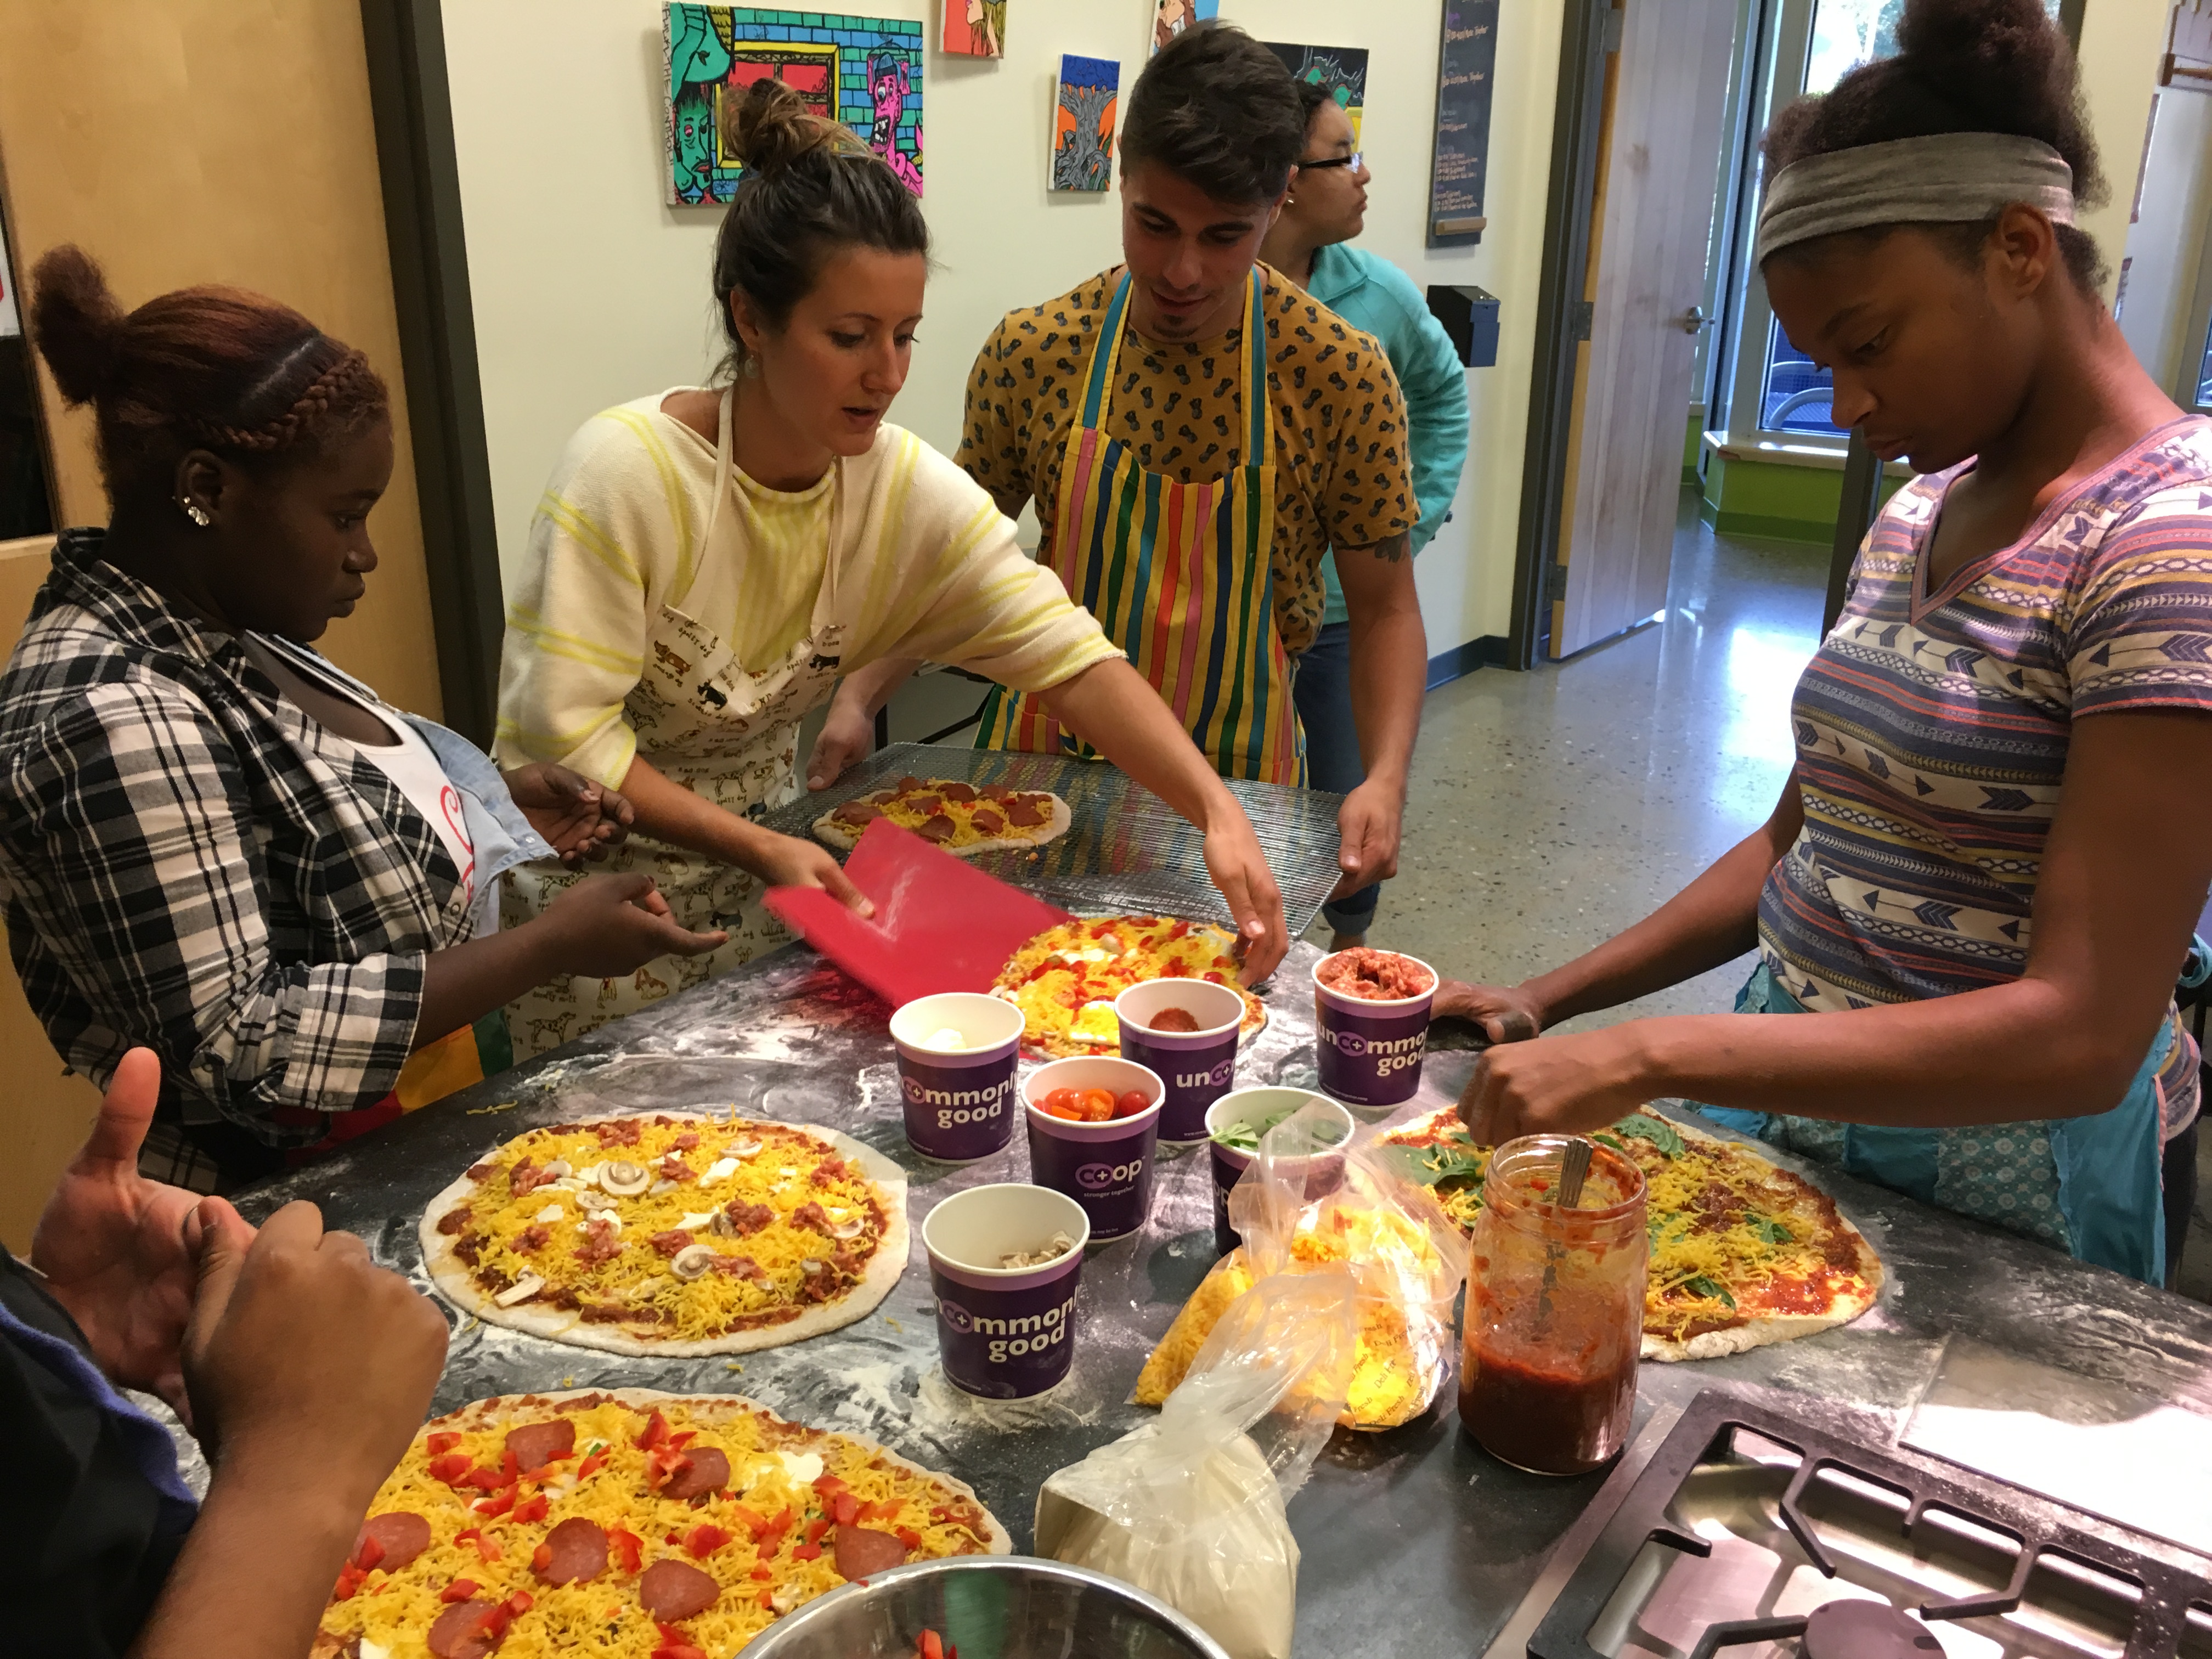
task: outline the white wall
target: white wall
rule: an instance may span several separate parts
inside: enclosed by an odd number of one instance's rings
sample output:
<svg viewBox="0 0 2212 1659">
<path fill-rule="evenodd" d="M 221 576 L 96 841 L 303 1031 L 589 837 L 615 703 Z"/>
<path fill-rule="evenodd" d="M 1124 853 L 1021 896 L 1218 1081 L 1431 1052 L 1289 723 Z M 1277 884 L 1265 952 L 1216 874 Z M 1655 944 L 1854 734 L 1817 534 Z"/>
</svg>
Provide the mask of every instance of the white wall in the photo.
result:
<svg viewBox="0 0 2212 1659">
<path fill-rule="evenodd" d="M 2133 192 L 2160 58 L 2166 42 L 2171 0 L 2086 0 L 2078 58 L 2081 89 L 2111 193 L 2104 207 L 2081 215 L 2078 222 L 2099 241 L 2111 269 L 2105 295 L 2109 304 L 2127 241 Z"/>
<path fill-rule="evenodd" d="M 720 350 L 708 283 L 716 210 L 663 207 L 659 14 L 657 0 L 445 0 L 445 29 L 493 483 L 503 563 L 518 556 L 537 496 L 566 435 L 600 407 L 702 376 Z M 1492 227 L 1480 247 L 1427 253 L 1423 245 L 1441 6 L 1438 0 L 1224 0 L 1224 15 L 1265 38 L 1367 46 L 1373 56 L 1362 142 L 1375 174 L 1364 245 L 1401 264 L 1418 283 L 1475 283 L 1504 297 L 1499 364 L 1471 373 L 1472 453 L 1453 518 L 1419 562 L 1431 653 L 1507 628 L 1559 39 L 1560 0 L 1517 0 L 1503 9 L 1486 207 Z M 1120 59 L 1125 98 L 1142 65 L 1152 0 L 1017 0 L 1008 26 L 1010 56 L 996 64 L 938 52 L 937 0 L 853 0 L 841 10 L 922 19 L 929 45 L 925 79 L 926 198 L 938 264 L 909 380 L 892 416 L 948 453 L 957 446 L 963 387 L 976 349 L 1006 310 L 1060 293 L 1119 259 L 1119 198 L 1045 191 L 1053 74 L 1060 52 Z"/>
<path fill-rule="evenodd" d="M 2165 89 L 2159 100 L 2143 178 L 2140 221 L 2130 228 L 2125 252 L 2130 265 L 2121 326 L 2137 358 L 2160 384 L 2174 390 L 2182 356 L 2200 357 L 2204 342 L 2184 340 L 2193 319 L 2200 262 L 2207 239 L 2208 211 L 2212 211 L 2212 94 L 2174 86 Z M 2196 362 L 2192 360 L 2186 379 L 2194 386 Z"/>
</svg>

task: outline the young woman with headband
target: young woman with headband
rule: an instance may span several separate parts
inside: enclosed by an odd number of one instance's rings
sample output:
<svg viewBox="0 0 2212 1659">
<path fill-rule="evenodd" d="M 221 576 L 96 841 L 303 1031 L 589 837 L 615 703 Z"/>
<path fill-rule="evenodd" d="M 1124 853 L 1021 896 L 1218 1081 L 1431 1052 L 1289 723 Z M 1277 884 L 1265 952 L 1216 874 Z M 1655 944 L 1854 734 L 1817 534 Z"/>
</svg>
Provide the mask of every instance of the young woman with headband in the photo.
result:
<svg viewBox="0 0 2212 1659">
<path fill-rule="evenodd" d="M 161 1103 L 147 1146 L 149 1173 L 204 1191 L 232 1186 L 443 1095 L 506 1060 L 504 1032 L 471 1028 L 551 974 L 628 971 L 645 959 L 716 944 L 676 927 L 642 878 L 595 878 L 534 925 L 499 934 L 489 896 L 502 868 L 526 856 L 595 857 L 620 830 L 627 805 L 557 766 L 500 771 L 455 733 L 392 708 L 308 647 L 360 599 L 377 562 L 366 523 L 394 466 L 386 387 L 363 356 L 289 308 L 238 289 L 199 288 L 164 295 L 125 316 L 88 257 L 64 246 L 33 268 L 30 332 L 66 400 L 94 408 L 110 525 L 65 532 L 0 686 L 0 887 L 11 949 L 29 1003 L 67 1063 L 103 1084 L 133 1044 L 149 1047 L 162 1062 Z"/>
<path fill-rule="evenodd" d="M 1655 1096 L 1706 1101 L 1731 1127 L 2151 1282 L 2175 1260 L 2193 1194 L 2198 1059 L 2172 1003 L 2212 860 L 2212 423 L 2184 416 L 2136 362 L 2100 297 L 2100 261 L 2074 210 L 2102 190 L 2065 46 L 2038 0 L 1910 0 L 1897 54 L 1783 112 L 1765 140 L 1769 177 L 1755 255 L 1788 337 L 1833 375 L 1835 421 L 1919 472 L 1887 506 L 1860 551 L 1845 608 L 1800 680 L 1791 710 L 1798 762 L 1772 817 L 1654 915 L 1572 963 L 1511 988 L 1447 987 L 1438 1006 L 1481 1018 L 1494 1038 L 1461 1106 L 1478 1137 L 1593 1129 Z M 1811 1018 L 1668 1018 L 1537 1039 L 1543 1027 L 1674 985 L 1756 946 L 1759 959 L 1738 1010 Z"/>
<path fill-rule="evenodd" d="M 769 884 L 816 885 L 868 908 L 824 848 L 761 829 L 748 814 L 792 797 L 799 720 L 857 669 L 884 659 L 921 658 L 961 665 L 1048 700 L 1061 718 L 1204 830 L 1206 862 L 1250 947 L 1248 971 L 1262 977 L 1286 949 L 1279 896 L 1248 820 L 1170 712 L 1050 572 L 1021 554 L 1011 524 L 957 466 L 883 417 L 904 381 L 927 272 L 927 233 L 917 203 L 883 161 L 841 126 L 811 114 L 789 87 L 768 79 L 725 104 L 729 141 L 746 165 L 718 238 L 712 287 L 731 351 L 723 385 L 659 392 L 596 415 L 570 440 L 541 501 L 508 613 L 497 742 L 503 758 L 557 761 L 631 799 L 638 831 L 611 866 L 653 871 L 679 921 L 728 931 L 728 943 L 704 957 L 545 987 L 514 1011 L 519 1043 L 548 1047 L 784 942 L 760 902 Z M 543 863 L 509 876 L 509 914 L 534 915 L 573 877 Z"/>
</svg>

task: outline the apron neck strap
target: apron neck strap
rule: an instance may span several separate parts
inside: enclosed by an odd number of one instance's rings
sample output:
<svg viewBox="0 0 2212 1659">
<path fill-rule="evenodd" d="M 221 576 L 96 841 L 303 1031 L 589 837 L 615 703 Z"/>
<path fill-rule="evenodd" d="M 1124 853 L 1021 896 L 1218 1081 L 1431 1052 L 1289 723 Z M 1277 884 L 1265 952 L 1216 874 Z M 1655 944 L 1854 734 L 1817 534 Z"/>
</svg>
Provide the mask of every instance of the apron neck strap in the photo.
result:
<svg viewBox="0 0 2212 1659">
<path fill-rule="evenodd" d="M 735 381 L 720 392 L 713 489 L 708 523 L 700 544 L 703 553 L 709 544 L 734 482 L 733 441 Z M 835 608 L 840 560 L 839 548 L 843 489 L 843 457 L 833 456 L 828 531 L 829 544 L 824 570 L 824 585 L 817 605 Z"/>
<path fill-rule="evenodd" d="M 1262 276 L 1256 262 L 1247 278 L 1239 346 L 1242 372 L 1241 390 L 1248 430 L 1244 453 L 1248 464 L 1270 467 L 1273 461 L 1273 430 L 1269 410 Z M 1100 344 L 1091 362 L 1079 428 L 1102 428 L 1111 410 L 1113 381 L 1120 349 L 1127 330 L 1133 277 L 1125 271 L 1108 307 L 1100 331 Z"/>
</svg>

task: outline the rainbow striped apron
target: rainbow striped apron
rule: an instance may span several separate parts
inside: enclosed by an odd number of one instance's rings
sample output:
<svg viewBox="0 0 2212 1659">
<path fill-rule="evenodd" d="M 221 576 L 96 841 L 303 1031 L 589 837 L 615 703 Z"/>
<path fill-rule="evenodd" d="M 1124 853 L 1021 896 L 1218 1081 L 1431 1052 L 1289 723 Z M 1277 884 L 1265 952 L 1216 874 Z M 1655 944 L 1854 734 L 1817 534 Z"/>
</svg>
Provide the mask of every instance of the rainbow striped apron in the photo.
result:
<svg viewBox="0 0 2212 1659">
<path fill-rule="evenodd" d="M 1258 269 L 1249 277 L 1242 333 L 1242 400 L 1248 427 L 1244 465 L 1221 479 L 1187 484 L 1140 469 L 1134 447 L 1109 434 L 1115 369 L 1127 322 L 1131 283 L 1125 274 L 1109 307 L 1091 368 L 1079 423 L 1068 430 L 1047 563 L 1180 718 L 1200 749 L 1224 776 L 1305 785 L 1304 741 L 1291 694 L 1291 666 L 1275 624 L 1271 562 L 1275 476 Z M 1030 694 L 995 688 L 985 702 L 976 746 L 1097 757 Z"/>
</svg>

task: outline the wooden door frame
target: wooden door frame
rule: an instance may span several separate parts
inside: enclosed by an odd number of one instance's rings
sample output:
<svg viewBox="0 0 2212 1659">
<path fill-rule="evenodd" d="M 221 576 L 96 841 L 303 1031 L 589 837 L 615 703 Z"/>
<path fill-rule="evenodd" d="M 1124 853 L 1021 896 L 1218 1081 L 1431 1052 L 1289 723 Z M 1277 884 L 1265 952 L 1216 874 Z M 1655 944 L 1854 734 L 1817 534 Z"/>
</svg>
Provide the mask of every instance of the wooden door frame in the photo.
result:
<svg viewBox="0 0 2212 1659">
<path fill-rule="evenodd" d="M 1619 47 L 1620 12 L 1607 0 L 1569 0 L 1563 20 L 1552 159 L 1547 191 L 1510 618 L 1503 665 L 1525 671 L 1548 659 L 1552 571 L 1556 568 L 1565 501 L 1577 346 L 1589 336 L 1589 308 L 1583 297 L 1599 168 L 1607 58 Z"/>
<path fill-rule="evenodd" d="M 493 738 L 504 607 L 440 0 L 360 0 L 432 615 L 446 724 L 488 750 Z"/>
</svg>

